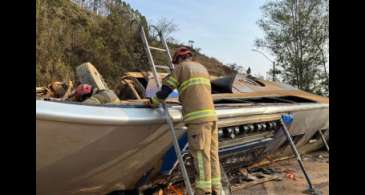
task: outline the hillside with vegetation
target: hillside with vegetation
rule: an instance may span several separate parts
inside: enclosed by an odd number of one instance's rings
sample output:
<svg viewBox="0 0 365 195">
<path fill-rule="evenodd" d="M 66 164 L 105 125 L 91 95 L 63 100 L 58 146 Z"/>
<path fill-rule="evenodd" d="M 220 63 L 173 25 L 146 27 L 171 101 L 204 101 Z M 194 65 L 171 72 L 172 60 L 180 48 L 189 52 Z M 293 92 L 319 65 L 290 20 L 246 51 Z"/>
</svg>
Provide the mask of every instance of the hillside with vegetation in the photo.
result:
<svg viewBox="0 0 365 195">
<path fill-rule="evenodd" d="M 75 67 L 85 62 L 89 62 L 96 66 L 105 79 L 111 86 L 115 86 L 122 74 L 128 71 L 135 71 L 148 70 L 148 63 L 144 50 L 137 26 L 132 21 L 137 20 L 144 26 L 153 45 L 157 42 L 148 26 L 148 19 L 143 16 L 139 11 L 132 8 L 126 3 L 120 0 L 94 1 L 46 0 L 37 0 L 36 15 L 36 78 L 37 86 L 43 86 L 52 81 L 74 79 L 74 73 Z M 217 76 L 232 73 L 232 70 L 214 58 L 205 55 L 193 48 L 195 54 L 195 58 L 204 65 L 205 65 L 210 73 Z M 157 53 L 153 53 L 156 60 L 156 64 L 167 64 L 166 60 L 162 54 Z M 182 44 L 176 43 L 168 43 L 171 51 Z M 92 2 L 93 7 L 87 7 L 85 2 Z"/>
</svg>

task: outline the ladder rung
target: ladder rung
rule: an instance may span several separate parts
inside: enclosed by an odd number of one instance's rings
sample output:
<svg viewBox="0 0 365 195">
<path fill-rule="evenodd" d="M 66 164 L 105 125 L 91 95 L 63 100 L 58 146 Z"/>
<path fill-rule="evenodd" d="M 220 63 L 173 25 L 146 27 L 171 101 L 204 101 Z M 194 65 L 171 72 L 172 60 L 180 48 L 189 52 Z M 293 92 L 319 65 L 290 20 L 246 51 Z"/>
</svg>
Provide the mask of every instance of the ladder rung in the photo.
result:
<svg viewBox="0 0 365 195">
<path fill-rule="evenodd" d="M 165 69 L 171 69 L 167 66 L 163 65 L 155 65 L 156 68 Z"/>
<path fill-rule="evenodd" d="M 150 49 L 158 50 L 159 51 L 166 52 L 166 50 L 164 49 L 159 48 L 155 47 L 149 46 Z"/>
</svg>

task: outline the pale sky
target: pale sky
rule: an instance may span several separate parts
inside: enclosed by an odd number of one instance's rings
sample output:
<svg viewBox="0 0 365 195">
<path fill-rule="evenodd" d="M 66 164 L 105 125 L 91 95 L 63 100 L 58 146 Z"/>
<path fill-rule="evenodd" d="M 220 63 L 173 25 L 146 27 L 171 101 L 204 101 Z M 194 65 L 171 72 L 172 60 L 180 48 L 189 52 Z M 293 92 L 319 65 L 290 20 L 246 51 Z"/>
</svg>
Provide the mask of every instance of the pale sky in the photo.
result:
<svg viewBox="0 0 365 195">
<path fill-rule="evenodd" d="M 140 13 L 146 17 L 148 21 L 154 23 L 163 17 L 173 20 L 178 27 L 178 31 L 172 34 L 175 39 L 186 44 L 191 40 L 195 41 L 194 46 L 201 48 L 201 52 L 207 56 L 214 57 L 224 63 L 236 63 L 242 66 L 246 69 L 250 66 L 253 75 L 259 74 L 267 77 L 266 72 L 271 68 L 272 63 L 259 53 L 253 51 L 255 38 L 263 38 L 263 33 L 256 23 L 262 16 L 260 8 L 267 0 L 229 0 L 225 1 L 217 0 L 152 0 L 125 0 L 130 4 L 132 8 L 139 10 Z M 272 59 L 274 58 L 268 53 L 270 52 L 261 50 Z"/>
</svg>

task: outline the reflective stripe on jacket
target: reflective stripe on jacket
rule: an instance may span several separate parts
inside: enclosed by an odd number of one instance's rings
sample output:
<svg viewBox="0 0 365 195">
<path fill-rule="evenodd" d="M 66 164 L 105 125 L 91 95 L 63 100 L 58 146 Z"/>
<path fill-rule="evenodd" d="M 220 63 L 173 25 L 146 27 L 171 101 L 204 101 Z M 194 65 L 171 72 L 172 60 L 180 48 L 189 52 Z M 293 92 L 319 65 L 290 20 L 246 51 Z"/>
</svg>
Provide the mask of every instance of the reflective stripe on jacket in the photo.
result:
<svg viewBox="0 0 365 195">
<path fill-rule="evenodd" d="M 179 100 L 183 107 L 183 118 L 186 123 L 198 123 L 203 122 L 216 121 L 217 119 L 216 113 L 214 107 L 213 99 L 211 93 L 211 86 L 208 72 L 204 66 L 199 63 L 191 61 L 185 61 L 175 67 L 175 70 L 169 75 L 163 79 L 163 85 L 165 85 L 172 89 L 178 88 L 179 94 Z M 156 103 L 162 101 L 155 97 L 153 100 Z"/>
</svg>

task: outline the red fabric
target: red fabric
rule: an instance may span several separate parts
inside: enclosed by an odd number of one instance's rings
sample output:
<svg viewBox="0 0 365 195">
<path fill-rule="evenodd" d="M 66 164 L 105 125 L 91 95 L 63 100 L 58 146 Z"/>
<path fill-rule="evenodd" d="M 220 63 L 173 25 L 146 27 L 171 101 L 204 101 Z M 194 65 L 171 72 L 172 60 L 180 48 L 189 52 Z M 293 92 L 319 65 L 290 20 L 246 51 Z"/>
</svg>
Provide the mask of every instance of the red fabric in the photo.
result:
<svg viewBox="0 0 365 195">
<path fill-rule="evenodd" d="M 78 86 L 76 90 L 76 94 L 78 97 L 92 93 L 92 86 L 87 84 L 82 84 Z"/>
</svg>

